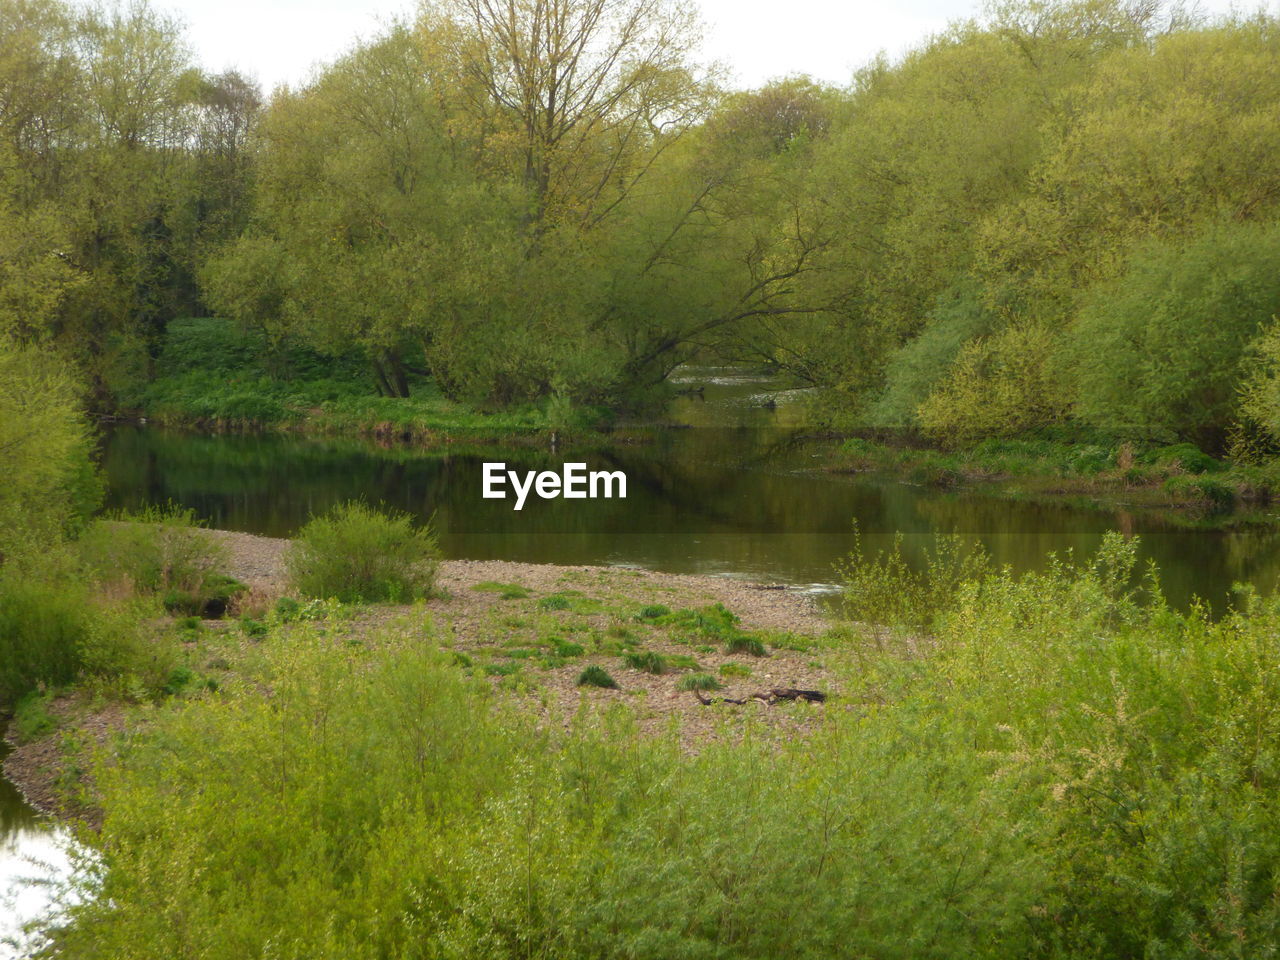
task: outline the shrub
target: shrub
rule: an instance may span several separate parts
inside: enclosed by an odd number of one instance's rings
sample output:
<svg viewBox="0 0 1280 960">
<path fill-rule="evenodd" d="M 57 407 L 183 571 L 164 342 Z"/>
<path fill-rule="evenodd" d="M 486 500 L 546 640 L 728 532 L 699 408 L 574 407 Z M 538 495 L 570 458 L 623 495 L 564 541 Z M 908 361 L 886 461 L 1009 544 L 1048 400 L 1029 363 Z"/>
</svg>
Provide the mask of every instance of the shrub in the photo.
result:
<svg viewBox="0 0 1280 960">
<path fill-rule="evenodd" d="M 1169 435 L 1214 446 L 1221 442 L 1240 405 L 1238 385 L 1247 373 L 1248 348 L 1280 309 L 1280 231 L 1270 219 L 1262 222 L 1243 220 L 1210 224 L 1191 238 L 1175 234 L 1136 248 L 1122 278 L 1090 289 L 1071 333 L 1077 358 L 1078 414 L 1087 422 L 1107 429 L 1126 429 L 1151 437 Z M 1265 378 L 1247 385 L 1243 405 L 1254 417 L 1267 417 Z"/>
<path fill-rule="evenodd" d="M 0 571 L 0 703 L 11 704 L 38 684 L 61 685 L 73 680 L 83 665 L 83 648 L 88 638 L 93 613 L 87 590 L 80 584 L 63 584 L 24 577 L 11 569 Z"/>
<path fill-rule="evenodd" d="M 671 612 L 669 608 L 660 604 L 653 604 L 642 607 L 636 616 L 636 619 L 641 621 L 654 620 L 667 616 Z"/>
<path fill-rule="evenodd" d="M 269 627 L 262 621 L 243 617 L 239 620 L 241 629 L 246 636 L 253 638 L 261 638 L 267 635 L 269 631 Z"/>
<path fill-rule="evenodd" d="M 155 691 L 177 655 L 171 638 L 145 635 L 142 624 L 156 613 L 155 607 L 139 601 L 107 603 L 95 596 L 88 585 L 55 566 L 35 572 L 8 567 L 0 568 L 0 705 L 10 704 L 39 685 L 60 686 L 85 675 L 106 678 L 133 676 L 145 691 Z"/>
<path fill-rule="evenodd" d="M 52 731 L 56 726 L 56 720 L 47 708 L 54 697 L 52 691 L 32 691 L 19 700 L 14 711 L 14 724 L 19 742 L 29 741 Z"/>
<path fill-rule="evenodd" d="M 387 601 L 406 602 L 429 595 L 434 587 L 440 553 L 434 532 L 428 527 L 416 527 L 410 514 L 377 510 L 357 500 L 335 507 L 329 514 L 311 519 L 301 530 L 285 554 L 285 565 L 292 588 L 305 597 L 333 598 L 348 603 Z"/>
<path fill-rule="evenodd" d="M 842 599 L 845 616 L 851 620 L 915 631 L 929 631 L 937 617 L 945 613 L 964 583 L 983 578 L 991 569 L 990 559 L 979 543 L 967 542 L 957 535 L 935 536 L 923 547 L 915 562 L 909 561 L 903 550 L 904 540 L 901 534 L 895 535 L 890 549 L 872 552 L 864 546 L 860 532 L 855 525 L 853 549 L 845 560 L 836 566 L 843 583 Z"/>
<path fill-rule="evenodd" d="M 1212 477 L 1189 475 L 1176 475 L 1167 479 L 1164 484 L 1164 489 L 1180 499 L 1208 505 L 1214 508 L 1220 509 L 1232 506 L 1236 498 L 1236 492 L 1229 484 Z"/>
<path fill-rule="evenodd" d="M 617 689 L 618 685 L 605 669 L 595 664 L 586 667 L 579 675 L 576 682 L 578 686 L 590 686 L 613 689 Z"/>
<path fill-rule="evenodd" d="M 966 344 L 951 367 L 916 410 L 919 421 L 926 434 L 952 445 L 963 445 L 988 437 L 1008 436 L 1064 419 L 1067 405 L 1065 388 L 1059 383 L 1054 369 L 1055 334 L 1045 326 L 1021 324 L 1008 327 L 989 337 L 978 338 Z"/>
<path fill-rule="evenodd" d="M 1139 458 L 1141 462 L 1173 469 L 1180 469 L 1189 474 L 1201 474 L 1221 470 L 1223 465 L 1191 443 L 1181 443 L 1155 449 Z"/>
<path fill-rule="evenodd" d="M 550 611 L 566 609 L 570 607 L 570 599 L 562 594 L 551 594 L 539 600 L 538 605 L 541 609 Z"/>
<path fill-rule="evenodd" d="M 228 560 L 225 546 L 201 529 L 193 511 L 172 505 L 147 507 L 137 512 L 119 512 L 111 518 L 94 523 L 79 541 L 78 548 L 92 575 L 103 584 L 122 584 L 143 595 L 159 595 L 169 613 L 221 616 L 232 598 L 246 588 L 222 572 Z"/>
<path fill-rule="evenodd" d="M 23 346 L 0 333 L 0 462 L 4 479 L 0 486 L 0 562 L 24 554 L 37 559 L 67 534 L 77 533 L 101 499 L 101 486 L 90 460 L 91 443 L 80 407 L 79 389 L 68 365 L 50 346 Z"/>
</svg>

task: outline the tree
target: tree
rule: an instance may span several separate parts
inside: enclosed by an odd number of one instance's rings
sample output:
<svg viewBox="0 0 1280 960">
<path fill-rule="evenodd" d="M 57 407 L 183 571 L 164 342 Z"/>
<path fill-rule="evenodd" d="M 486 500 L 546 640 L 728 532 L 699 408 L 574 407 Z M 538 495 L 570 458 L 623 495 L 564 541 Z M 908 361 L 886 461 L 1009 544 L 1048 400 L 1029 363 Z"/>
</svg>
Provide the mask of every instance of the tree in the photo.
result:
<svg viewBox="0 0 1280 960">
<path fill-rule="evenodd" d="M 1091 289 L 1069 334 L 1077 388 L 1076 414 L 1092 425 L 1147 437 L 1189 439 L 1212 451 L 1221 450 L 1229 427 L 1239 413 L 1239 385 L 1244 378 L 1248 346 L 1280 310 L 1280 230 L 1274 225 L 1230 222 L 1209 224 L 1193 241 L 1152 241 L 1136 250 L 1120 278 Z"/>
<path fill-rule="evenodd" d="M 458 89 L 487 149 L 507 146 L 533 199 L 532 221 L 542 230 L 546 221 L 589 225 L 607 215 L 635 187 L 677 135 L 705 114 L 711 92 L 709 81 L 690 59 L 699 38 L 692 7 L 680 0 L 447 0 L 428 8 L 421 32 L 433 55 L 440 53 L 459 82 Z"/>
</svg>

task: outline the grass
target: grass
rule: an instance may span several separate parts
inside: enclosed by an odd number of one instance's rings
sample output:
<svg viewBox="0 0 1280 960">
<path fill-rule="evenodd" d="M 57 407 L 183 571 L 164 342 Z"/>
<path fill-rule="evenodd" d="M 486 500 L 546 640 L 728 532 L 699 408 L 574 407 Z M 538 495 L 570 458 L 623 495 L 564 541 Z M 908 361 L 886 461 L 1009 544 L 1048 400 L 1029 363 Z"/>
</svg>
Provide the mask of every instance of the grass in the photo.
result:
<svg viewBox="0 0 1280 960">
<path fill-rule="evenodd" d="M 756 637 L 743 633 L 736 633 L 726 640 L 724 649 L 727 654 L 745 653 L 757 657 L 764 657 L 768 655 L 767 651 L 763 643 Z"/>
<path fill-rule="evenodd" d="M 1245 464 L 1217 460 L 1190 443 L 1152 444 L 1099 436 L 1073 440 L 1046 438 L 990 439 L 964 449 L 952 450 L 887 444 L 862 438 L 849 439 L 833 451 L 829 469 L 838 472 L 871 472 L 891 475 L 915 484 L 945 488 L 968 483 L 981 483 L 1010 496 L 1037 498 L 1067 495 L 1106 496 L 1142 505 L 1194 508 L 1203 512 L 1224 511 L 1240 503 L 1269 502 L 1280 492 L 1280 463 Z"/>
<path fill-rule="evenodd" d="M 677 682 L 676 689 L 683 692 L 700 691 L 713 691 L 721 688 L 721 683 L 716 677 L 705 673 L 695 673 L 684 676 Z"/>
<path fill-rule="evenodd" d="M 384 439 L 487 442 L 541 439 L 548 431 L 590 433 L 605 414 L 599 408 L 575 408 L 566 424 L 563 412 L 531 404 L 504 411 L 482 411 L 444 397 L 432 380 L 411 377 L 409 398 L 379 397 L 366 362 L 354 354 L 331 358 L 299 346 L 272 344 L 259 334 L 239 331 L 230 322 L 216 318 L 175 319 L 168 325 L 155 379 L 121 395 L 120 406 L 160 423 L 219 429 L 276 429 L 323 435 L 369 435 Z"/>
<path fill-rule="evenodd" d="M 502 583 L 494 581 L 485 581 L 473 585 L 470 589 L 480 592 L 494 592 L 499 594 L 502 599 L 524 599 L 530 595 L 530 591 L 525 587 L 519 584 L 509 583 Z"/>
<path fill-rule="evenodd" d="M 660 675 L 666 673 L 669 668 L 668 662 L 664 656 L 656 652 L 650 651 L 631 651 L 623 653 L 622 657 L 627 666 L 633 669 L 653 674 Z"/>
<path fill-rule="evenodd" d="M 578 686 L 589 686 L 612 689 L 618 689 L 618 684 L 604 668 L 594 664 L 586 667 L 579 675 L 576 682 Z"/>
<path fill-rule="evenodd" d="M 1276 942 L 1280 834 L 1280 602 L 1244 590 L 1224 617 L 1172 610 L 1136 568 L 1136 544 L 1112 535 L 1095 558 L 1023 575 L 988 566 L 934 566 L 940 584 L 905 579 L 874 556 L 857 558 L 850 585 L 886 578 L 882 592 L 940 598 L 934 615 L 892 632 L 927 642 L 883 645 L 855 625 L 820 641 L 839 678 L 839 704 L 816 707 L 823 722 L 795 728 L 789 707 L 686 706 L 717 724 L 693 744 L 645 729 L 653 701 L 611 696 L 568 717 L 541 708 L 530 658 L 480 666 L 447 648 L 419 610 L 349 646 L 339 616 L 271 623 L 270 643 L 250 644 L 226 630 L 203 630 L 191 655 L 166 673 L 174 699 L 128 709 L 126 734 L 97 756 L 79 753 L 103 807 L 100 832 L 85 832 L 107 860 L 94 893 L 75 903 L 58 934 L 60 952 L 86 960 L 177 957 L 193 941 L 211 958 L 269 954 L 279 943 L 316 960 L 405 955 L 472 957 L 819 957 L 847 955 L 953 960 L 1267 956 Z M 737 629 L 729 611 L 689 610 L 653 634 Z M 553 650 L 568 632 L 551 633 L 544 615 L 514 649 Z M 721 679 L 711 670 L 662 681 L 679 690 L 715 691 Z M 786 735 L 767 739 L 756 722 L 777 716 Z M 724 735 L 736 717 L 751 736 Z M 751 668 L 724 663 L 728 677 Z"/>
</svg>

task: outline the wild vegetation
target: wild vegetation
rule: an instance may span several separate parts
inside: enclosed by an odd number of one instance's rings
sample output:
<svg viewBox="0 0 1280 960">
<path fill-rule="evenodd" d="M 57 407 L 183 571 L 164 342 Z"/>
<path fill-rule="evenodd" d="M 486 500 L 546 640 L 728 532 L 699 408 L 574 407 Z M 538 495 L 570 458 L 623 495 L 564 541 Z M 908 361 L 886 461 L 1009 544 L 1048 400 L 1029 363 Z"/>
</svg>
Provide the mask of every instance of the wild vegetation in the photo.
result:
<svg viewBox="0 0 1280 960">
<path fill-rule="evenodd" d="M 304 85 L 264 97 L 243 77 L 200 73 L 173 22 L 144 5 L 87 10 L 54 0 L 8 0 L 2 10 L 0 170 L 8 247 L 0 251 L 0 309 L 6 337 L 20 345 L 46 345 L 77 372 L 93 408 L 213 424 L 320 421 L 340 429 L 391 423 L 411 435 L 494 418 L 497 429 L 535 430 L 653 405 L 673 367 L 694 356 L 771 364 L 822 388 L 817 417 L 835 426 L 903 429 L 950 447 L 1049 430 L 1142 443 L 1186 443 L 1245 462 L 1270 458 L 1280 432 L 1275 416 L 1276 206 L 1277 26 L 1266 14 L 1211 20 L 1158 5 L 1104 0 L 997 4 L 933 37 L 897 61 L 875 60 L 840 89 L 793 76 L 752 91 L 730 91 L 700 62 L 691 12 L 674 0 L 550 3 L 441 2 L 359 44 Z"/>
<path fill-rule="evenodd" d="M 717 701 L 723 681 L 691 664 L 662 677 L 628 655 L 652 652 L 652 624 L 697 645 L 734 622 L 723 606 L 653 613 L 625 601 L 587 650 L 546 632 L 580 630 L 610 604 L 565 588 L 570 607 L 485 590 L 536 638 L 462 645 L 421 604 L 390 620 L 339 603 L 281 601 L 261 622 L 182 637 L 183 622 L 172 621 L 182 660 L 139 717 L 97 751 L 71 728 L 61 731 L 72 783 L 87 784 L 102 817 L 78 876 L 82 898 L 52 935 L 59 955 L 170 957 L 197 943 L 205 957 L 239 957 L 291 945 L 284 955 L 301 957 L 576 956 L 828 956 L 853 944 L 866 955 L 915 957 L 1264 956 L 1276 937 L 1277 846 L 1275 636 L 1280 608 L 1246 590 L 1224 618 L 1167 607 L 1153 571 L 1135 571 L 1136 543 L 1113 537 L 1094 558 L 1059 558 L 1042 572 L 1018 576 L 944 541 L 925 576 L 897 573 L 894 557 L 857 552 L 847 561 L 847 614 L 896 628 L 847 627 L 824 638 L 789 638 L 819 647 L 839 693 L 822 705 L 745 708 Z M 716 724 L 692 741 L 642 723 L 645 702 L 630 690 L 644 678 L 675 691 Z M 60 735 L 47 700 L 31 700 L 21 716 L 32 735 Z M 743 714 L 744 709 L 798 711 L 809 720 L 781 737 L 769 733 L 772 714 Z M 557 672 L 582 705 L 546 698 Z M 740 679 L 750 655 L 721 664 L 723 680 Z"/>
<path fill-rule="evenodd" d="M 769 364 L 819 388 L 812 417 L 837 431 L 898 431 L 945 449 L 916 457 L 852 439 L 844 465 L 904 463 L 935 480 L 992 472 L 1073 483 L 1157 486 L 1171 497 L 1221 504 L 1251 487 L 1271 489 L 1280 430 L 1280 20 L 1262 13 L 1210 20 L 1152 3 L 1004 1 L 834 88 L 798 76 L 735 92 L 698 59 L 696 23 L 678 0 L 440 0 L 351 50 L 303 85 L 264 95 L 246 78 L 198 69 L 174 20 L 142 3 L 84 7 L 60 0 L 0 0 L 0 705 L 26 737 L 60 737 L 68 791 L 90 807 L 78 900 L 50 930 L 53 955 L 81 957 L 892 957 L 1255 957 L 1273 952 L 1280 924 L 1279 604 L 1243 589 L 1225 616 L 1172 608 L 1118 536 L 1095 557 L 1020 576 L 951 539 L 917 569 L 897 551 L 848 558 L 844 627 L 822 638 L 750 631 L 722 604 L 610 603 L 565 585 L 544 593 L 504 578 L 473 585 L 499 612 L 484 643 L 468 649 L 430 616 L 439 554 L 432 532 L 357 504 L 313 520 L 291 549 L 292 595 L 265 601 L 228 575 L 226 555 L 177 507 L 101 519 L 87 412 L 223 426 L 274 424 L 416 436 L 569 430 L 660 405 L 671 370 L 692 357 Z M 784 656 L 815 650 L 834 679 L 828 702 L 777 707 L 798 728 L 779 738 L 717 691 L 760 683 Z M 726 724 L 705 737 L 654 727 L 635 705 L 652 689 Z M 86 709 L 111 702 L 124 719 L 99 750 L 57 714 L 63 693 Z M 417 600 L 408 627 L 384 629 L 389 604 Z"/>
</svg>

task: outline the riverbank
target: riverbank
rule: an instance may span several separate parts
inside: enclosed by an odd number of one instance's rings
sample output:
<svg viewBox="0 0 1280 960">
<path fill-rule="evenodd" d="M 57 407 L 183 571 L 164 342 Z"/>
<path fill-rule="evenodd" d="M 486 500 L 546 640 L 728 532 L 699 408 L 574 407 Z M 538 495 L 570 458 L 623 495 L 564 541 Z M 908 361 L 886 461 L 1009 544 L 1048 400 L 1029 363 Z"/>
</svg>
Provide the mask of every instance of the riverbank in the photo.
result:
<svg viewBox="0 0 1280 960">
<path fill-rule="evenodd" d="M 640 731 L 662 737 L 675 725 L 687 750 L 722 734 L 725 720 L 763 718 L 777 737 L 800 734 L 820 717 L 821 705 L 767 705 L 750 697 L 775 688 L 832 691 L 837 683 L 824 654 L 832 624 L 809 596 L 793 588 L 722 578 L 609 567 L 456 560 L 442 562 L 438 575 L 439 596 L 415 605 L 343 605 L 310 601 L 291 616 L 283 558 L 290 541 L 227 531 L 205 532 L 226 547 L 227 573 L 249 588 L 229 619 L 148 624 L 149 630 L 181 635 L 183 665 L 174 698 L 213 697 L 252 674 L 264 645 L 281 645 L 318 630 L 336 643 L 378 650 L 428 643 L 448 652 L 461 672 L 486 679 L 495 691 L 543 719 L 626 704 L 634 710 Z M 23 743 L 11 727 L 4 773 L 42 813 L 97 825 L 99 816 L 86 775 L 91 755 L 114 751 L 116 741 L 147 725 L 155 705 L 118 700 L 104 702 L 100 691 L 71 687 L 44 703 L 48 729 Z M 720 688 L 703 694 L 710 700 L 749 700 L 751 705 L 703 704 L 693 692 L 680 689 L 681 680 L 695 674 L 714 677 Z M 578 685 L 577 679 L 589 667 L 600 667 L 617 685 L 615 689 Z M 761 656 L 747 649 L 727 653 L 725 631 L 759 641 Z"/>
<path fill-rule="evenodd" d="M 866 473 L 942 489 L 972 484 L 996 496 L 1028 500 L 1105 500 L 1110 504 L 1152 508 L 1175 508 L 1199 515 L 1270 504 L 1280 495 L 1280 463 L 1235 464 L 1213 458 L 1191 444 L 1141 445 L 1128 442 L 1076 443 L 1035 439 L 987 440 L 968 448 L 949 450 L 860 438 L 845 439 L 829 450 L 826 469 L 834 473 Z M 1253 517 L 1237 518 L 1248 523 Z"/>
</svg>

